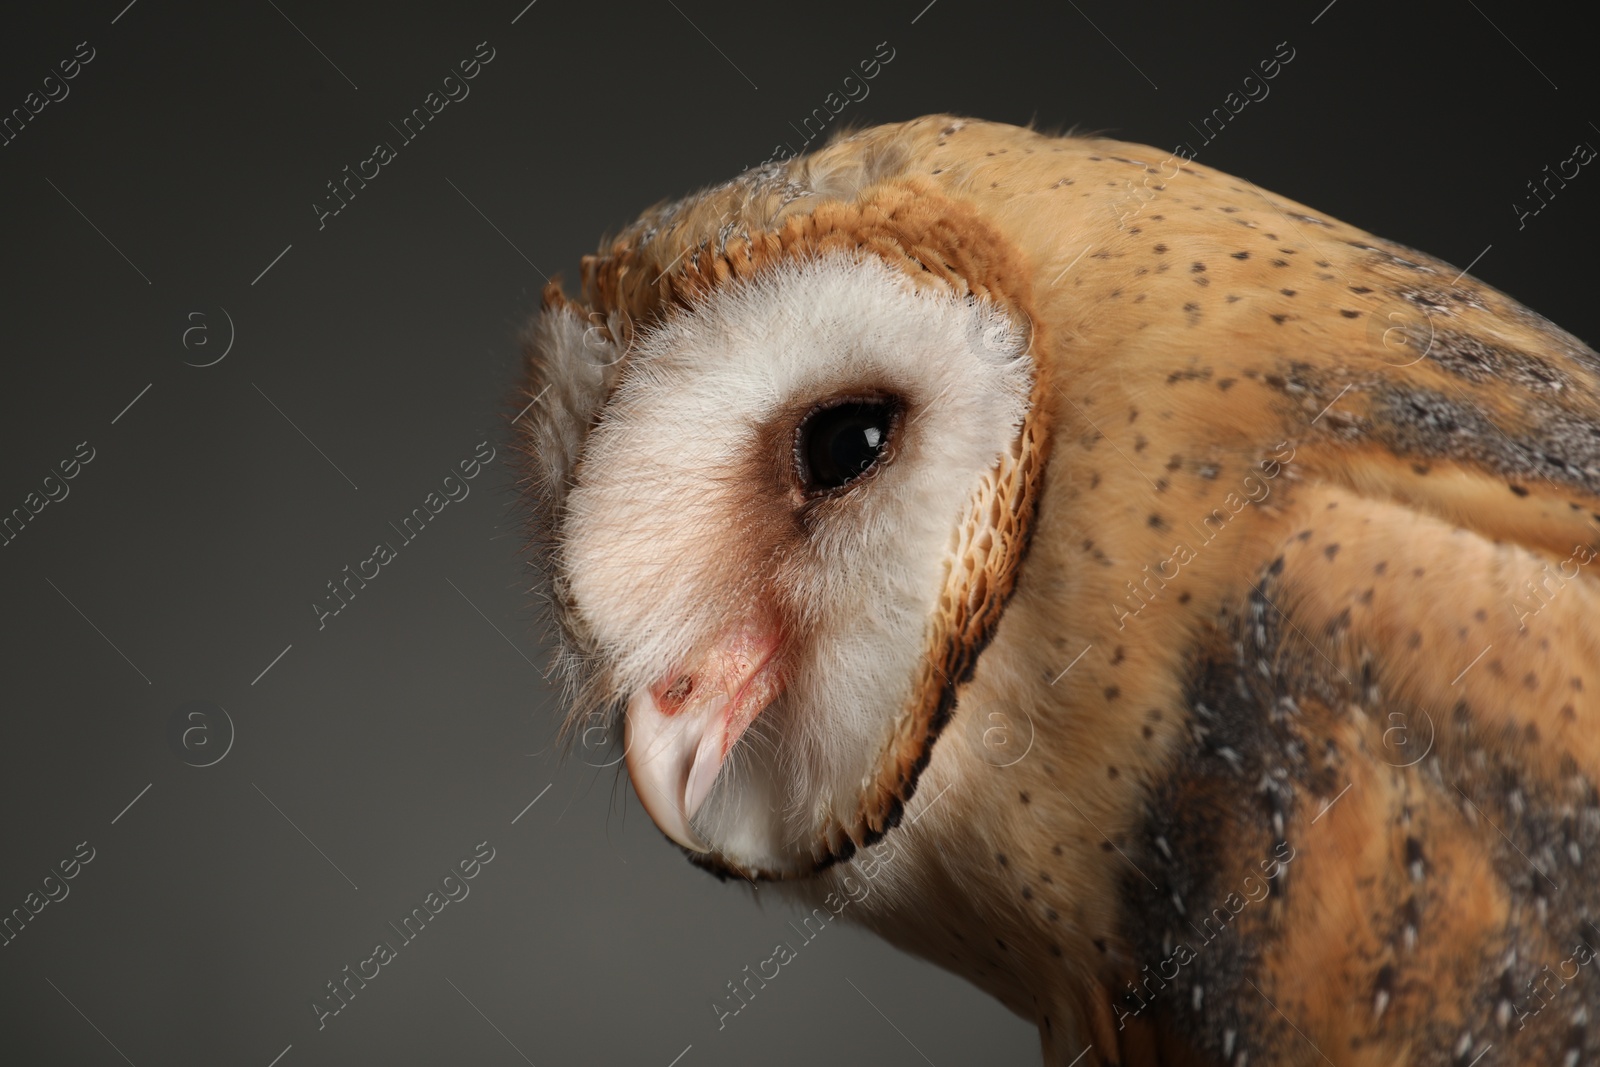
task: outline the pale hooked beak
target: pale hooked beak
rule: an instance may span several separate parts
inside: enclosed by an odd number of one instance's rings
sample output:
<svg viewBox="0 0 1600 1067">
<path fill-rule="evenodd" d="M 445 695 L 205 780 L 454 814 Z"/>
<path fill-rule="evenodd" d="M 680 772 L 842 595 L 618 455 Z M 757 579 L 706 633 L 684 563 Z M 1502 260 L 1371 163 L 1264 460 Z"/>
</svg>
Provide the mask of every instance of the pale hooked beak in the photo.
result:
<svg viewBox="0 0 1600 1067">
<path fill-rule="evenodd" d="M 633 694 L 626 710 L 625 741 L 626 763 L 636 791 L 648 814 L 667 836 L 684 847 L 702 854 L 711 850 L 690 825 L 709 794 L 733 746 L 757 715 L 777 698 L 782 689 L 778 654 L 780 641 L 776 626 L 748 623 L 717 644 L 696 669 L 675 673 L 656 685 Z"/>
</svg>

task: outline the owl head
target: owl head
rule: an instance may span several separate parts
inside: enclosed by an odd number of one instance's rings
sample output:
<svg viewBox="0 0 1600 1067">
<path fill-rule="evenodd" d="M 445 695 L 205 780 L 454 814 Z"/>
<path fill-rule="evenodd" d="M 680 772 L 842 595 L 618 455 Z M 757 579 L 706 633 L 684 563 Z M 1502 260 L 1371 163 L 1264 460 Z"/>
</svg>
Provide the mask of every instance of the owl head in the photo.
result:
<svg viewBox="0 0 1600 1067">
<path fill-rule="evenodd" d="M 1016 254 L 971 210 L 902 173 L 891 146 L 776 164 L 647 214 L 583 265 L 582 297 L 571 300 L 553 283 L 527 336 L 526 414 L 518 420 L 533 505 L 533 559 L 547 582 L 573 724 L 621 720 L 627 766 L 639 799 L 661 830 L 712 871 L 750 878 L 799 878 L 848 857 L 894 827 L 1004 610 L 1025 551 L 1048 440 L 1037 400 L 1047 385 L 1033 353 L 1041 342 Z"/>
</svg>

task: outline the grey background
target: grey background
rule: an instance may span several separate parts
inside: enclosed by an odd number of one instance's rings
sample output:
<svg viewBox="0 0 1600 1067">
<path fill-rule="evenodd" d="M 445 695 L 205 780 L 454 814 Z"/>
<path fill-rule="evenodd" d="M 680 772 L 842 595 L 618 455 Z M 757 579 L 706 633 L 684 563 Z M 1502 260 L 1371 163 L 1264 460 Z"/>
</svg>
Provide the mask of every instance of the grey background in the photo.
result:
<svg viewBox="0 0 1600 1067">
<path fill-rule="evenodd" d="M 0 954 L 0 1057 L 8 1062 L 93 1064 L 574 1063 L 1030 1063 L 1037 1057 L 1033 1030 L 959 980 L 836 923 L 721 1032 L 709 1004 L 786 936 L 791 909 L 695 871 L 653 830 L 618 773 L 554 751 L 555 706 L 522 562 L 510 472 L 496 464 L 321 631 L 310 607 L 346 564 L 355 565 L 482 440 L 503 444 L 518 359 L 513 337 L 544 281 L 649 204 L 759 163 L 883 40 L 896 56 L 839 119 L 866 124 L 946 109 L 999 120 L 1091 128 L 1170 149 L 1285 39 L 1297 56 L 1198 158 L 1464 267 L 1500 287 L 1592 342 L 1599 336 L 1591 254 L 1600 179 L 1586 170 L 1520 230 L 1512 203 L 1583 139 L 1600 146 L 1592 55 L 1574 24 L 1504 0 L 1408 5 L 1365 0 L 1150 10 L 1095 0 L 1048 7 L 955 0 L 813 5 L 479 1 L 427 9 L 258 0 L 232 5 L 113 1 L 7 15 L 0 36 L 0 111 L 9 112 L 85 39 L 97 56 L 0 154 L 1 261 L 0 513 L 17 506 L 83 440 L 95 459 L 0 554 L 4 731 L 0 739 L 0 913 L 8 913 L 85 839 L 97 856 Z M 320 1032 L 309 1004 L 483 839 L 497 851 L 470 889 Z M 318 231 L 312 202 L 485 39 L 497 57 L 342 213 Z M 225 707 L 237 733 L 226 759 L 189 767 L 167 741 L 174 709 L 194 699 Z"/>
</svg>

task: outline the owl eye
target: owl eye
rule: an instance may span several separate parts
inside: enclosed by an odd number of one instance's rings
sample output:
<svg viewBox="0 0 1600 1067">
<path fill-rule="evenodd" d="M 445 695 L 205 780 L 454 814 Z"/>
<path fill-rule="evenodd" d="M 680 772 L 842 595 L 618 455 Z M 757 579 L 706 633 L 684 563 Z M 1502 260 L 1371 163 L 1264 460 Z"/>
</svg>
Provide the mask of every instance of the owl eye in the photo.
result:
<svg viewBox="0 0 1600 1067">
<path fill-rule="evenodd" d="M 884 455 L 896 420 L 898 405 L 890 400 L 845 401 L 815 410 L 803 420 L 797 431 L 796 454 L 801 482 L 808 491 L 824 491 L 841 488 L 872 469 Z"/>
</svg>

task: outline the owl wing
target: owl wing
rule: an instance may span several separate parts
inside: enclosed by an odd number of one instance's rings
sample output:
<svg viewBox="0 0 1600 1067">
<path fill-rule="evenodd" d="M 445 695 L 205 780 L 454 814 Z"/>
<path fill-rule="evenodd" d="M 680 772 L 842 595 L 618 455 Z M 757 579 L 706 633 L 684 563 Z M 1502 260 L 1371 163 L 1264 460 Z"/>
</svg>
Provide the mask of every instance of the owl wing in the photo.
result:
<svg viewBox="0 0 1600 1067">
<path fill-rule="evenodd" d="M 1596 793 L 1593 685 L 1600 684 L 1600 595 L 1581 571 L 1595 556 L 1582 542 L 1561 556 L 1494 539 L 1423 510 L 1330 484 L 1302 484 L 1277 516 L 1281 534 L 1252 584 L 1198 632 L 1183 678 L 1189 737 L 1153 791 L 1134 854 L 1144 877 L 1127 877 L 1124 890 L 1142 924 L 1130 934 L 1137 960 L 1169 960 L 1185 944 L 1191 961 L 1159 968 L 1176 987 L 1143 1022 L 1164 1024 L 1213 1052 L 1250 1049 L 1258 1063 L 1320 1062 L 1319 1048 L 1341 1063 L 1461 1062 L 1497 1044 L 1501 1062 L 1551 1064 L 1594 1051 L 1586 1011 L 1600 1002 L 1594 959 L 1600 932 L 1600 796 Z M 1258 894 L 1238 876 L 1259 856 L 1283 865 Z"/>
<path fill-rule="evenodd" d="M 1090 270 L 1068 269 L 1035 297 L 1049 326 L 1062 384 L 1048 514 L 1087 576 L 1075 582 L 1074 603 L 1106 603 L 1102 618 L 1080 632 L 1102 661 L 1078 677 L 1072 703 L 1104 711 L 1098 744 L 1125 754 L 1130 731 L 1145 723 L 1138 801 L 1124 812 L 1123 941 L 1107 955 L 1096 1045 L 1122 1062 L 1471 1063 L 1493 1045 L 1498 1063 L 1573 1064 L 1600 1054 L 1588 1013 L 1600 999 L 1600 701 L 1600 357 L 1577 340 L 1464 272 L 1193 163 L 1181 163 L 1133 217 L 1072 216 L 1052 245 L 1032 239 L 1047 280 L 1083 248 Z M 1129 166 L 1162 166 L 1147 148 L 1072 141 L 1074 184 L 1117 188 Z M 1157 708 L 1154 732 L 1129 698 Z M 1004 218 L 1027 182 L 1014 174 Z"/>
</svg>

